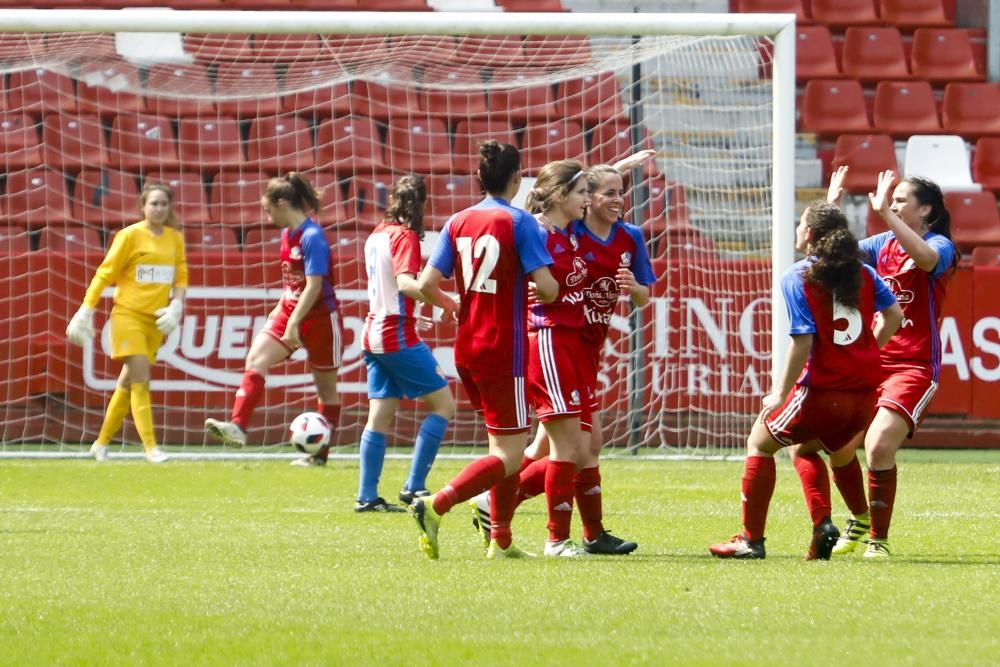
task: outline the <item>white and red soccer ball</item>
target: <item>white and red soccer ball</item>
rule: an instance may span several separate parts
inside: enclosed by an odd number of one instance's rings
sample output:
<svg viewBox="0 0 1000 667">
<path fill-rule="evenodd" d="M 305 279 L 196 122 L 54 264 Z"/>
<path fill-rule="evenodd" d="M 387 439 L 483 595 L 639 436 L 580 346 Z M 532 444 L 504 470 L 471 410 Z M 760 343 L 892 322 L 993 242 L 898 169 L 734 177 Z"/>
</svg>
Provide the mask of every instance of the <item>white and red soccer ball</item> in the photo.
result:
<svg viewBox="0 0 1000 667">
<path fill-rule="evenodd" d="M 329 443 L 332 430 L 330 423 L 323 415 L 315 412 L 306 412 L 297 416 L 291 423 L 289 427 L 290 434 L 289 439 L 292 445 L 301 452 L 309 454 L 314 454 L 321 448 Z"/>
</svg>

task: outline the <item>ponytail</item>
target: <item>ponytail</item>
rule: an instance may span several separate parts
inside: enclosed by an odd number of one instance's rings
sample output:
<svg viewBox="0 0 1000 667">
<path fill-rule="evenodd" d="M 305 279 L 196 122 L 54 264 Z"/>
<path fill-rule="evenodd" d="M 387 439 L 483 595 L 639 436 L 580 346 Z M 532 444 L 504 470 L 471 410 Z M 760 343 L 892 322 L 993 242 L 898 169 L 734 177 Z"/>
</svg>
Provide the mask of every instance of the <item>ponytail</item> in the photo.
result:
<svg viewBox="0 0 1000 667">
<path fill-rule="evenodd" d="M 286 200 L 291 207 L 307 213 L 316 214 L 321 210 L 321 192 L 317 191 L 308 180 L 299 172 L 289 172 L 283 176 L 269 179 L 265 193 L 265 197 L 273 204 L 280 200 Z"/>
<path fill-rule="evenodd" d="M 805 223 L 812 234 L 808 251 L 817 258 L 804 273 L 805 282 L 819 285 L 831 294 L 836 302 L 848 308 L 857 308 L 860 303 L 860 291 L 862 283 L 861 268 L 862 262 L 857 240 L 850 231 L 846 217 L 839 208 L 825 202 L 815 202 L 807 208 Z"/>
<path fill-rule="evenodd" d="M 513 178 L 520 170 L 520 154 L 517 148 L 510 144 L 502 144 L 494 140 L 489 140 L 479 144 L 480 162 L 478 170 L 478 175 L 483 189 L 487 194 L 496 195 L 504 193 Z"/>
<path fill-rule="evenodd" d="M 390 203 L 385 213 L 386 220 L 394 221 L 402 224 L 417 234 L 418 238 L 422 239 L 424 235 L 423 221 L 426 196 L 426 187 L 422 176 L 416 175 L 406 175 L 396 181 L 390 194 Z"/>
</svg>

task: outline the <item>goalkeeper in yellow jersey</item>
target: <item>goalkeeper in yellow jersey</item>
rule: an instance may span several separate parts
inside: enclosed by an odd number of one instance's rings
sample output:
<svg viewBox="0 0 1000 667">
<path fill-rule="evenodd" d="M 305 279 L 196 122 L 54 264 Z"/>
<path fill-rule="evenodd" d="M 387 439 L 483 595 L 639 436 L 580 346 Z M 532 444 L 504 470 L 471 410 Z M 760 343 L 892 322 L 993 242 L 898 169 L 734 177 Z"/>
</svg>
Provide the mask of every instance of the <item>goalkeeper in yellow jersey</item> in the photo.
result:
<svg viewBox="0 0 1000 667">
<path fill-rule="evenodd" d="M 71 343 L 81 345 L 95 334 L 94 311 L 105 288 L 113 283 L 116 287 L 109 321 L 112 357 L 124 364 L 99 434 L 89 452 L 98 461 L 106 461 L 109 442 L 119 430 L 129 409 L 145 450 L 145 456 L 150 462 L 161 463 L 168 458 L 158 446 L 154 430 L 149 386 L 151 366 L 164 337 L 172 332 L 181 321 L 184 297 L 188 283 L 188 273 L 183 236 L 173 210 L 173 193 L 166 185 L 151 183 L 144 186 L 140 199 L 144 219 L 118 232 L 89 286 L 82 305 L 70 321 L 66 333 Z"/>
</svg>

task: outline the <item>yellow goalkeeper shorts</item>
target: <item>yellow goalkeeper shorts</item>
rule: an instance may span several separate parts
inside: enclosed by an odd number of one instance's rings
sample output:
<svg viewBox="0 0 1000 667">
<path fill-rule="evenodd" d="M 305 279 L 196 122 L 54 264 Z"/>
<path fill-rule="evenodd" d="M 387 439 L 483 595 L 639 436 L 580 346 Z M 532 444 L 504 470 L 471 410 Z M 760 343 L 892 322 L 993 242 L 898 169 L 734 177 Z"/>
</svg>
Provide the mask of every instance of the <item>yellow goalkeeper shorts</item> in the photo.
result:
<svg viewBox="0 0 1000 667">
<path fill-rule="evenodd" d="M 152 365 L 155 361 L 157 352 L 163 341 L 163 334 L 157 329 L 154 316 L 113 309 L 110 316 L 110 329 L 111 355 L 113 359 L 120 359 L 131 356 L 146 355 Z"/>
</svg>

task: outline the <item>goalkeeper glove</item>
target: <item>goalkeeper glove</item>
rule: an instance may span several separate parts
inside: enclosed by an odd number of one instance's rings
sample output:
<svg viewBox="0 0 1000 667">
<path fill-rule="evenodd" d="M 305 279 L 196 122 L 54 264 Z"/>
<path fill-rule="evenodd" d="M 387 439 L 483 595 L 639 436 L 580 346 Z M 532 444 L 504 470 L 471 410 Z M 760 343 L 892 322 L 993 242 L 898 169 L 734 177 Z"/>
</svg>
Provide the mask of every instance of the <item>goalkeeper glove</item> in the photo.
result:
<svg viewBox="0 0 1000 667">
<path fill-rule="evenodd" d="M 156 325 L 160 332 L 165 336 L 169 335 L 180 323 L 182 315 L 182 302 L 178 299 L 172 299 L 167 307 L 156 310 L 155 315 L 157 316 Z"/>
<path fill-rule="evenodd" d="M 93 322 L 94 312 L 93 310 L 82 305 L 72 318 L 67 327 L 66 334 L 69 341 L 75 345 L 83 346 L 86 340 L 94 337 L 95 331 Z"/>
</svg>

